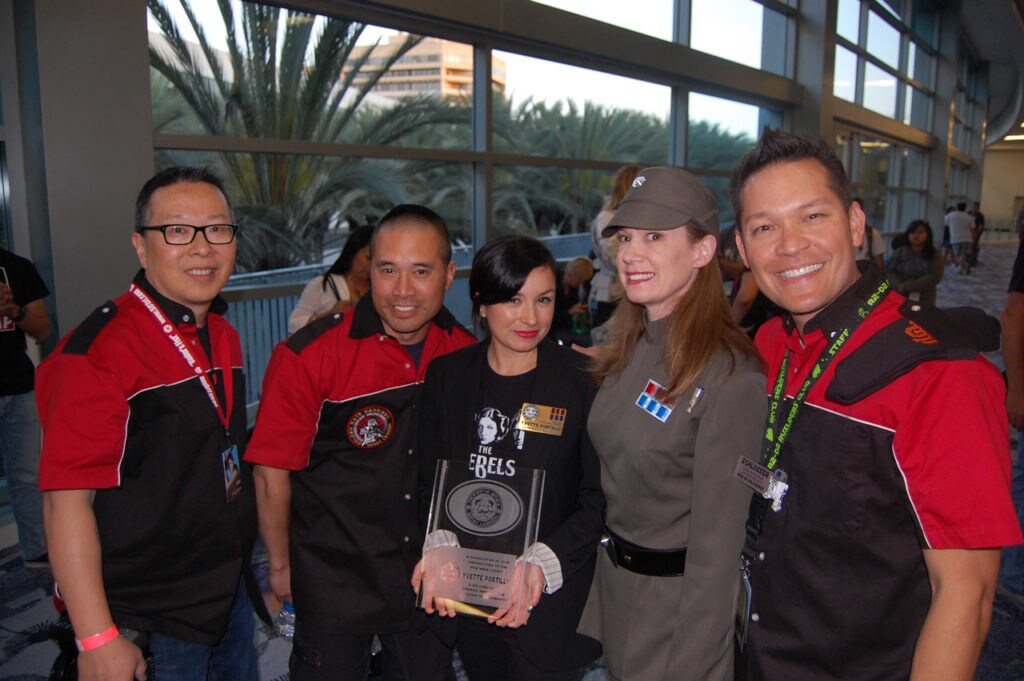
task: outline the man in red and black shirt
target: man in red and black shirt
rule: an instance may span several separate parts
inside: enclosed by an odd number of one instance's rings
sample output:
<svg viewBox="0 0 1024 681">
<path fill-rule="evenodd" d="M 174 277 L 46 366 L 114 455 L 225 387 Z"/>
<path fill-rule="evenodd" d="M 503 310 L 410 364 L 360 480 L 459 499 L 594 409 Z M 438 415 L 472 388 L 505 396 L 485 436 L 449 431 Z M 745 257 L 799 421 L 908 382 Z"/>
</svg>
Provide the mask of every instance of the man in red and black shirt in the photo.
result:
<svg viewBox="0 0 1024 681">
<path fill-rule="evenodd" d="M 865 215 L 850 198 L 846 172 L 824 141 L 767 129 L 758 144 L 742 159 L 729 184 L 740 236 L 736 244 L 764 294 L 788 313 L 763 325 L 755 341 L 767 364 L 771 409 L 761 461 L 769 471 L 766 493 L 775 503 L 752 505 L 750 528 L 759 541 L 746 549 L 752 591 L 745 668 L 749 680 L 901 681 L 907 679 L 972 679 L 989 621 L 1001 547 L 1022 541 L 1009 492 L 1009 463 L 1003 384 L 998 372 L 978 351 L 993 348 L 996 325 L 979 311 L 943 311 L 908 300 L 892 290 L 875 266 L 857 267 L 854 250 L 864 237 Z"/>
<path fill-rule="evenodd" d="M 371 290 L 354 308 L 310 323 L 274 350 L 267 372 L 255 432 L 246 457 L 255 467 L 261 535 L 268 550 L 271 586 L 278 599 L 295 602 L 296 624 L 290 670 L 292 681 L 321 677 L 339 681 L 367 679 L 372 638 L 378 635 L 384 648 L 384 679 L 412 680 L 414 595 L 408 581 L 420 553 L 416 490 L 417 454 L 415 450 L 416 400 L 430 360 L 475 341 L 441 305 L 455 271 L 447 229 L 441 217 L 421 206 L 401 205 L 382 218 L 371 240 Z"/>
<path fill-rule="evenodd" d="M 256 679 L 252 608 L 243 583 L 256 533 L 254 488 L 247 467 L 237 467 L 246 436 L 242 359 L 238 334 L 223 317 L 226 307 L 219 295 L 233 268 L 236 246 L 231 210 L 218 177 L 203 169 L 176 167 L 160 172 L 145 184 L 136 201 L 136 231 L 131 238 L 142 267 L 126 294 L 99 307 L 60 343 L 38 371 L 38 400 L 45 437 L 39 476 L 44 502 L 47 541 L 54 577 L 67 606 L 79 648 L 78 669 L 81 680 L 153 678 L 138 647 L 122 634 L 121 628 L 146 632 L 159 679 Z"/>
</svg>

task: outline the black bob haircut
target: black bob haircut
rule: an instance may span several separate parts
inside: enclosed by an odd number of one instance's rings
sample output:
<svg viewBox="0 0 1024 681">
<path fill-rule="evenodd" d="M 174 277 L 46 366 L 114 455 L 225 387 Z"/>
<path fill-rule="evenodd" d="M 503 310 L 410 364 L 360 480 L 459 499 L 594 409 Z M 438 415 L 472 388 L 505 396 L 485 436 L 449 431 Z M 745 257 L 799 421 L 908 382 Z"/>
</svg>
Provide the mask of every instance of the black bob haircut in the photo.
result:
<svg viewBox="0 0 1024 681">
<path fill-rule="evenodd" d="M 233 215 L 233 210 L 222 180 L 217 174 L 207 167 L 173 166 L 158 172 L 145 183 L 136 198 L 135 213 L 135 227 L 147 226 L 149 206 L 152 195 L 160 188 L 180 183 L 204 183 L 215 186 L 224 198 L 229 210 L 229 214 Z"/>
<path fill-rule="evenodd" d="M 394 207 L 381 218 L 371 237 L 370 246 L 372 255 L 377 234 L 388 227 L 390 223 L 399 221 L 412 220 L 419 221 L 429 226 L 438 234 L 443 244 L 439 253 L 440 258 L 445 265 L 451 262 L 452 251 L 450 235 L 446 223 L 442 217 L 434 211 L 424 206 L 416 204 L 399 204 Z"/>
<path fill-rule="evenodd" d="M 555 261 L 553 255 L 539 240 L 527 236 L 510 235 L 497 238 L 484 245 L 475 255 L 469 279 L 469 285 L 473 318 L 480 324 L 479 310 L 481 305 L 491 305 L 510 301 L 524 285 L 530 273 L 538 267 L 547 267 L 555 272 Z"/>
</svg>

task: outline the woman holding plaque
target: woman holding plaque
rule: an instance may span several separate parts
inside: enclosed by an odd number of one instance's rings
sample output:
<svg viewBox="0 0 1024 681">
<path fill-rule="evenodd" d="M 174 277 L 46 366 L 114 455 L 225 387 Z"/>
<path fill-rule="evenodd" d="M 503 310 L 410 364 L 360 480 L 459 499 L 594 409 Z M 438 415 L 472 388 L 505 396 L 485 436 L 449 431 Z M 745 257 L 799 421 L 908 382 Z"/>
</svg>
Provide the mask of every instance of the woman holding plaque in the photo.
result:
<svg viewBox="0 0 1024 681">
<path fill-rule="evenodd" d="M 626 297 L 612 314 L 609 339 L 596 354 L 594 372 L 601 384 L 587 425 L 600 459 L 602 485 L 607 501 L 606 526 L 593 585 L 579 630 L 602 641 L 604 659 L 612 678 L 622 681 L 724 681 L 733 679 L 733 627 L 740 582 L 738 566 L 752 491 L 733 476 L 740 455 L 758 461 L 767 403 L 765 377 L 753 345 L 732 318 L 715 261 L 719 219 L 714 197 L 694 176 L 676 167 L 644 168 L 603 233 L 618 240 L 617 269 Z"/>
<path fill-rule="evenodd" d="M 586 431 L 587 414 L 597 389 L 585 366 L 587 358 L 546 339 L 553 319 L 556 281 L 553 256 L 537 239 L 509 235 L 486 244 L 475 256 L 469 282 L 474 316 L 487 334 L 483 342 L 434 360 L 428 370 L 420 403 L 420 497 L 425 520 L 438 459 L 455 460 L 478 476 L 514 484 L 514 477 L 535 468 L 545 471 L 537 538 L 517 560 L 515 569 L 523 575 L 521 588 L 513 587 L 510 602 L 486 618 L 456 613 L 450 602 L 428 595 L 432 575 L 422 573 L 429 560 L 422 560 L 413 576 L 414 589 L 424 583 L 424 606 L 432 632 L 450 649 L 456 646 L 470 681 L 577 681 L 601 649 L 595 640 L 577 634 L 577 624 L 590 588 L 603 515 L 598 460 Z M 478 513 L 482 521 L 493 517 L 493 504 L 477 512 L 474 499 L 465 503 L 466 513 Z M 425 550 L 445 540 L 440 530 L 426 537 Z M 444 569 L 435 578 L 445 579 Z"/>
</svg>

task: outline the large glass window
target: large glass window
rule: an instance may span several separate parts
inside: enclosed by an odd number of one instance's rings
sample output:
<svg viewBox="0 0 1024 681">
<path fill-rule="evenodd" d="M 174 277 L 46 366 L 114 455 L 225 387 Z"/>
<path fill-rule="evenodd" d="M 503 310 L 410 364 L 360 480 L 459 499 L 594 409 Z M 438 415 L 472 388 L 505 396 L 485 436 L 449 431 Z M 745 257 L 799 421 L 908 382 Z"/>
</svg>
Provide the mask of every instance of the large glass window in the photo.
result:
<svg viewBox="0 0 1024 681">
<path fill-rule="evenodd" d="M 763 7 L 752 0 L 691 0 L 690 46 L 697 50 L 756 68 L 761 67 Z"/>
<path fill-rule="evenodd" d="M 865 65 L 864 92 L 863 106 L 891 118 L 895 117 L 896 111 L 896 78 L 892 75 L 871 63 Z"/>
<path fill-rule="evenodd" d="M 714 169 L 730 171 L 755 142 L 758 136 L 759 110 L 756 106 L 697 93 L 689 93 L 689 126 L 687 166 L 698 169 Z"/>
<path fill-rule="evenodd" d="M 153 78 L 154 120 L 163 132 L 353 144 L 453 148 L 469 148 L 471 138 L 469 97 L 473 70 L 471 46 L 435 38 L 396 33 L 349 19 L 316 17 L 310 14 L 246 3 L 228 3 L 228 17 L 216 12 L 204 15 L 201 35 L 184 31 L 183 7 L 193 7 L 187 0 L 165 0 L 166 11 L 151 11 L 151 62 L 157 74 Z"/>
<path fill-rule="evenodd" d="M 505 52 L 497 52 L 495 57 L 507 63 L 510 84 L 506 98 L 495 100 L 493 144 L 495 151 L 530 155 L 640 163 L 664 163 L 667 159 L 668 142 L 667 121 L 670 104 L 670 88 L 595 71 Z"/>
<path fill-rule="evenodd" d="M 855 93 L 856 73 L 856 56 L 846 48 L 836 47 L 833 94 L 838 97 L 852 102 L 856 101 Z"/>
<path fill-rule="evenodd" d="M 898 31 L 878 15 L 873 12 L 869 12 L 868 19 L 867 50 L 873 55 L 893 68 L 899 68 L 899 53 L 900 37 Z"/>
<path fill-rule="evenodd" d="M 837 34 L 855 44 L 859 43 L 860 4 L 857 0 L 839 0 L 837 18 Z"/>
<path fill-rule="evenodd" d="M 854 102 L 885 116 L 926 130 L 930 129 L 932 109 L 935 58 L 928 46 L 906 21 L 906 9 L 903 3 L 895 2 L 879 6 L 871 0 L 839 0 L 836 29 L 839 39 L 836 44 L 833 95 Z M 861 26 L 860 17 L 866 17 L 866 26 Z M 877 11 L 880 6 L 888 13 Z M 919 14 L 915 6 L 913 16 Z"/>
<path fill-rule="evenodd" d="M 644 0 L 642 11 L 637 11 L 637 7 L 617 2 L 594 2 L 594 0 L 532 0 L 535 2 L 560 9 L 668 41 L 672 41 L 673 11 L 674 0 Z"/>
</svg>

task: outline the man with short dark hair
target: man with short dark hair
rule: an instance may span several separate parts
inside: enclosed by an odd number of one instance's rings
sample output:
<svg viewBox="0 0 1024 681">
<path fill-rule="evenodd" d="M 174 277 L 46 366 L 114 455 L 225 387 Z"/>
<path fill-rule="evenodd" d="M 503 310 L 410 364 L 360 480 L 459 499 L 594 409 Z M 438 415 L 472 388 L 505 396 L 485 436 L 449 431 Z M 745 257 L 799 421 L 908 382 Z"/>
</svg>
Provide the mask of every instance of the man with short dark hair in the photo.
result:
<svg viewBox="0 0 1024 681">
<path fill-rule="evenodd" d="M 219 179 L 207 170 L 175 166 L 150 178 L 138 195 L 133 243 L 141 266 L 127 294 L 99 307 L 62 341 L 40 367 L 38 399 L 45 437 L 40 471 L 49 551 L 57 587 L 67 606 L 79 648 L 78 669 L 81 680 L 152 678 L 139 648 L 123 634 L 125 629 L 146 633 L 159 680 L 228 680 L 257 678 L 252 609 L 244 584 L 256 531 L 254 493 L 249 467 L 237 467 L 246 437 L 245 391 L 239 335 L 223 317 L 227 306 L 219 296 L 233 269 L 236 245 L 231 209 Z"/>
<path fill-rule="evenodd" d="M 296 622 L 293 650 L 289 665 L 292 681 L 319 678 L 343 681 L 368 679 L 371 641 L 377 635 L 383 647 L 383 675 L 389 681 L 408 681 L 426 673 L 413 652 L 417 645 L 410 625 L 416 611 L 409 578 L 420 555 L 421 532 L 417 517 L 415 429 L 417 397 L 431 359 L 475 342 L 443 306 L 443 298 L 456 273 L 444 220 L 423 206 L 401 205 L 384 215 L 370 240 L 371 292 L 349 310 L 313 321 L 275 349 L 268 368 L 255 431 L 246 459 L 255 464 L 261 536 L 268 549 L 271 588 L 279 600 L 295 602 Z"/>
<path fill-rule="evenodd" d="M 864 237 L 865 213 L 850 201 L 846 172 L 824 141 L 768 129 L 734 171 L 729 187 L 740 235 L 737 246 L 765 294 L 788 314 L 764 324 L 755 341 L 768 365 L 769 416 L 758 476 L 747 476 L 755 490 L 744 553 L 752 589 L 750 610 L 741 614 L 749 629 L 745 665 L 749 680 L 971 680 L 989 623 L 1000 547 L 1022 541 L 1009 495 L 1009 462 L 1001 376 L 978 352 L 994 348 L 995 323 L 979 311 L 944 312 L 909 300 L 892 290 L 878 270 L 859 270 L 853 252 Z"/>
<path fill-rule="evenodd" d="M 47 561 L 43 522 L 42 500 L 37 479 L 40 451 L 39 423 L 34 394 L 35 366 L 27 353 L 26 336 L 40 342 L 50 335 L 50 322 L 42 299 L 49 295 L 49 291 L 32 262 L 0 247 L 0 450 L 23 559 L 28 567 L 46 567 Z"/>
</svg>

